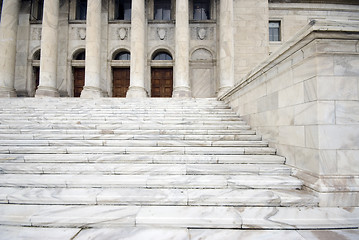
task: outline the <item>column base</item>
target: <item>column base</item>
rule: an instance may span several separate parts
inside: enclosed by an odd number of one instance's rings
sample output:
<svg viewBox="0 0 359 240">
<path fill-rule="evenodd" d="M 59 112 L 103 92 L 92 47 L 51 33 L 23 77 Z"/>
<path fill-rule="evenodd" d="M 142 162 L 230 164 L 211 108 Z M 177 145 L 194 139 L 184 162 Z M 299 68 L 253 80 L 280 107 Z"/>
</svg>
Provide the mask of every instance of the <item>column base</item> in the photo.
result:
<svg viewBox="0 0 359 240">
<path fill-rule="evenodd" d="M 51 87 L 47 87 L 39 86 L 37 90 L 36 89 L 35 97 L 59 97 L 60 95 L 57 89 Z"/>
<path fill-rule="evenodd" d="M 83 91 L 82 89 L 81 96 L 79 97 L 84 98 L 99 98 L 103 97 L 103 94 L 101 89 L 95 87 L 85 86 L 84 85 Z"/>
<path fill-rule="evenodd" d="M 221 87 L 218 92 L 217 97 L 219 97 L 223 95 L 225 93 L 233 87 L 231 87 L 227 86 L 229 87 Z"/>
<path fill-rule="evenodd" d="M 17 93 L 16 93 L 15 89 L 5 88 L 0 88 L 0 98 L 8 98 L 17 97 Z"/>
<path fill-rule="evenodd" d="M 126 97 L 127 98 L 147 98 L 147 93 L 145 89 L 141 87 L 134 86 L 130 86 L 127 92 Z"/>
<path fill-rule="evenodd" d="M 172 97 L 175 98 L 191 98 L 192 96 L 191 91 L 189 87 L 176 87 L 173 92 Z"/>
</svg>

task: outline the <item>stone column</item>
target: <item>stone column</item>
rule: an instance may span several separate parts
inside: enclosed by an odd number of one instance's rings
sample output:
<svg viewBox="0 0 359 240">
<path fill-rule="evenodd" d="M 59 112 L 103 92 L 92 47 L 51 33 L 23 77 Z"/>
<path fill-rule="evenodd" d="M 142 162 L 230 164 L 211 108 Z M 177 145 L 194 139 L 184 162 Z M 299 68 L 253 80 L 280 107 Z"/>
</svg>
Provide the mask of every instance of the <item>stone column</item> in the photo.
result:
<svg viewBox="0 0 359 240">
<path fill-rule="evenodd" d="M 191 92 L 189 78 L 189 21 L 188 4 L 188 0 L 176 0 L 176 15 L 175 38 L 175 58 L 174 81 L 174 88 L 173 97 L 191 97 Z"/>
<path fill-rule="evenodd" d="M 17 31 L 18 23 L 20 0 L 4 0 L 2 9 L 0 31 L 0 97 L 16 97 L 17 95 L 14 88 L 15 69 L 16 51 Z"/>
<path fill-rule="evenodd" d="M 41 46 L 40 71 L 40 79 L 39 86 L 36 92 L 35 97 L 49 96 L 52 97 L 58 97 L 59 95 L 57 88 L 57 58 L 58 50 L 57 46 L 58 42 L 58 30 L 59 8 L 59 0 L 44 0 L 44 13 L 42 23 Z"/>
<path fill-rule="evenodd" d="M 146 35 L 146 29 L 145 6 L 145 0 L 132 0 L 131 26 L 131 56 L 130 79 L 130 86 L 127 93 L 126 98 L 143 98 L 148 96 L 145 89 L 145 77 L 146 55 L 145 51 Z"/>
<path fill-rule="evenodd" d="M 234 83 L 234 47 L 233 24 L 233 0 L 220 0 L 220 26 L 219 33 L 220 31 L 219 38 L 219 75 L 220 85 L 219 89 L 218 96 L 222 95 L 224 93 L 232 87 Z"/>
<path fill-rule="evenodd" d="M 81 93 L 81 97 L 90 98 L 95 98 L 102 97 L 102 91 L 100 86 L 101 74 L 101 6 L 101 0 L 88 0 L 87 10 L 86 31 L 86 48 L 85 71 L 85 85 L 83 90 Z"/>
</svg>

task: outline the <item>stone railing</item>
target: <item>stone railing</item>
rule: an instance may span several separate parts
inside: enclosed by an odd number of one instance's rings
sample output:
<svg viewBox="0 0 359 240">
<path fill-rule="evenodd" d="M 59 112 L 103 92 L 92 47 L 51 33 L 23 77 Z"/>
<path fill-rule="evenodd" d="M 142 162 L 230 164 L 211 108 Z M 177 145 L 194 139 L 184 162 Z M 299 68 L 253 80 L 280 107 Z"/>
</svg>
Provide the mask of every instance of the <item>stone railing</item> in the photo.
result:
<svg viewBox="0 0 359 240">
<path fill-rule="evenodd" d="M 218 98 L 226 102 L 269 142 L 271 146 L 277 148 L 278 154 L 286 157 L 286 164 L 294 167 L 294 175 L 302 179 L 306 187 L 313 190 L 319 197 L 321 206 L 358 206 L 359 200 L 359 23 L 328 21 L 312 21 L 280 49 L 259 65 L 231 89 Z"/>
</svg>

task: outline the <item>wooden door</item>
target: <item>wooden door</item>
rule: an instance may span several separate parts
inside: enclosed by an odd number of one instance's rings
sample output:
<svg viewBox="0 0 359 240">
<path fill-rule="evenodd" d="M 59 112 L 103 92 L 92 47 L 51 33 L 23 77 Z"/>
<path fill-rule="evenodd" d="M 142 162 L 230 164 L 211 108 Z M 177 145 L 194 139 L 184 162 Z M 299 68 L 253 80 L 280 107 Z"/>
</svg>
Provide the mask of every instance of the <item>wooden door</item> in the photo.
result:
<svg viewBox="0 0 359 240">
<path fill-rule="evenodd" d="M 152 68 L 151 79 L 151 97 L 172 97 L 173 87 L 173 69 L 171 68 Z"/>
<path fill-rule="evenodd" d="M 39 85 L 39 81 L 40 69 L 39 67 L 33 67 L 33 73 L 34 81 L 34 85 L 35 91 L 36 91 Z"/>
<path fill-rule="evenodd" d="M 74 97 L 80 97 L 82 91 L 85 83 L 85 68 L 74 68 Z"/>
<path fill-rule="evenodd" d="M 130 85 L 130 68 L 113 68 L 113 97 L 126 97 L 127 91 Z"/>
</svg>

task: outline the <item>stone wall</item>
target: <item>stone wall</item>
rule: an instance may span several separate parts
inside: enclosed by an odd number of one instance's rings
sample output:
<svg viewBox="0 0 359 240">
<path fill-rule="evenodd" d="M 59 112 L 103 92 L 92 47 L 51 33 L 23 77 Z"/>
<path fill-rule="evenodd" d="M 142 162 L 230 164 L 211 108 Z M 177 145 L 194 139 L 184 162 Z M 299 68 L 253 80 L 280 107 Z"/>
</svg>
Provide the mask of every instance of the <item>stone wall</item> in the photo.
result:
<svg viewBox="0 0 359 240">
<path fill-rule="evenodd" d="M 286 157 L 286 163 L 294 167 L 296 175 L 302 179 L 307 187 L 313 190 L 320 196 L 320 206 L 358 206 L 359 194 L 359 65 L 359 24 L 351 22 L 318 22 L 313 21 L 259 66 L 243 78 L 233 89 L 219 98 L 225 101 L 255 129 L 278 150 L 278 154 Z"/>
<path fill-rule="evenodd" d="M 338 20 L 352 20 L 359 21 L 359 5 L 330 4 L 310 3 L 305 2 L 303 3 L 285 3 L 282 2 L 278 3 L 269 3 L 269 20 L 279 20 L 281 23 L 281 42 L 269 42 L 269 52 L 271 53 L 278 49 L 282 44 L 290 39 L 296 32 L 307 24 L 313 19 L 317 19 L 325 20 L 323 19 Z M 346 1 L 342 1 L 343 3 Z"/>
</svg>

